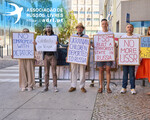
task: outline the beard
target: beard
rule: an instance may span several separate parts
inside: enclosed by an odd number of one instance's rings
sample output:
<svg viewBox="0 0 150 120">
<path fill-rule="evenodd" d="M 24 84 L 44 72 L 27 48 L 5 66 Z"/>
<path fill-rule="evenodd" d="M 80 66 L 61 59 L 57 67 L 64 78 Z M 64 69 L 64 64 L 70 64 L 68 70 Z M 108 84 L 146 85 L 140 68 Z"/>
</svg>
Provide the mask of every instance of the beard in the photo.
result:
<svg viewBox="0 0 150 120">
<path fill-rule="evenodd" d="M 82 34 L 81 30 L 79 33 L 78 31 L 78 34 Z"/>
<path fill-rule="evenodd" d="M 51 31 L 51 29 L 48 29 L 47 32 L 50 33 Z"/>
</svg>

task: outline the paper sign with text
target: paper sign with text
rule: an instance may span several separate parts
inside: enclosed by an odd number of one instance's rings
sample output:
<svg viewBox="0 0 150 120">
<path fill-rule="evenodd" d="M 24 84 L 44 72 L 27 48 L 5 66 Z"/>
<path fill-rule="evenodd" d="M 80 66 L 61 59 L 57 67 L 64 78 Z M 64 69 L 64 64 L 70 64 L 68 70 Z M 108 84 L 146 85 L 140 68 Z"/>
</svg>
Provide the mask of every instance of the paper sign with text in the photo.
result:
<svg viewBox="0 0 150 120">
<path fill-rule="evenodd" d="M 33 45 L 34 37 L 34 33 L 13 33 L 12 36 L 12 54 L 13 58 L 20 59 L 34 59 L 34 43 Z"/>
<path fill-rule="evenodd" d="M 89 38 L 79 37 L 70 37 L 69 45 L 68 47 L 67 58 L 67 62 L 69 63 L 73 63 L 87 65 L 88 63 L 89 50 L 90 42 Z"/>
<path fill-rule="evenodd" d="M 150 58 L 150 37 L 146 36 L 142 36 L 141 39 L 141 47 L 140 48 L 141 52 L 140 57 L 143 58 Z"/>
<path fill-rule="evenodd" d="M 100 35 L 94 35 L 94 61 L 114 61 L 115 59 L 115 50 L 114 46 L 115 44 L 114 39 L 114 35 L 112 34 L 102 34 Z"/>
<path fill-rule="evenodd" d="M 139 42 L 140 41 L 139 38 L 120 38 L 119 41 L 119 46 L 118 44 L 119 49 L 118 54 L 119 58 L 118 63 L 120 65 L 139 65 Z"/>
<path fill-rule="evenodd" d="M 53 52 L 57 51 L 57 46 L 56 41 L 57 43 L 57 36 L 37 36 L 36 39 L 37 45 L 36 46 L 36 50 L 39 51 L 49 51 Z"/>
</svg>

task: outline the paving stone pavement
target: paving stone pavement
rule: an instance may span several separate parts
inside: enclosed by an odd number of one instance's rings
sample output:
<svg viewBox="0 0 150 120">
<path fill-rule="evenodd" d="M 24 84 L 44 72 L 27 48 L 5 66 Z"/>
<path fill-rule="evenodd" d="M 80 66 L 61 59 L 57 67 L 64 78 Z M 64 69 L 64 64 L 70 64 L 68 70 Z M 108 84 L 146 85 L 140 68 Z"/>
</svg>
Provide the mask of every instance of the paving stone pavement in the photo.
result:
<svg viewBox="0 0 150 120">
<path fill-rule="evenodd" d="M 129 87 L 126 94 L 120 94 L 121 85 L 117 86 L 118 87 L 112 86 L 111 88 L 113 92 L 112 94 L 108 94 L 104 92 L 105 93 L 99 94 L 98 92 L 97 97 L 95 103 L 95 104 L 92 117 L 91 119 L 94 120 L 150 120 L 150 96 L 147 96 L 146 93 L 150 91 L 150 87 L 148 83 L 146 87 L 142 87 L 141 85 L 137 85 L 136 90 L 137 88 L 137 94 L 135 95 L 131 95 Z"/>
</svg>

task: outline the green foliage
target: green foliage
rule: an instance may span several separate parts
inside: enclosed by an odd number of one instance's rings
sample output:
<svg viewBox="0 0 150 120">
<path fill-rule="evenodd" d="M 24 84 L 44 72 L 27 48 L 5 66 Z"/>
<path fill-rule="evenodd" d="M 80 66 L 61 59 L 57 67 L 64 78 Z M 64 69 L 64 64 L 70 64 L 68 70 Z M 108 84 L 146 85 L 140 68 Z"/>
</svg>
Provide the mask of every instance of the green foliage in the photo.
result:
<svg viewBox="0 0 150 120">
<path fill-rule="evenodd" d="M 58 19 L 63 19 L 63 22 L 58 24 L 56 24 L 59 30 L 59 35 L 58 33 L 59 41 L 60 43 L 65 44 L 66 44 L 66 43 L 68 39 L 75 31 L 75 27 L 78 22 L 74 15 L 74 13 L 75 12 L 71 11 L 67 13 L 66 9 L 64 8 L 62 4 L 58 7 L 61 8 L 62 8 L 62 12 L 59 14 L 63 14 L 63 17 L 62 18 L 60 17 L 55 18 Z"/>
<path fill-rule="evenodd" d="M 32 17 L 35 22 L 36 20 L 35 24 L 34 28 L 35 26 L 35 31 L 36 33 L 35 38 L 38 34 L 39 35 L 43 34 L 43 31 L 47 23 L 46 21 L 44 22 L 42 22 L 43 19 L 47 19 L 48 17 L 47 16 L 47 12 L 38 12 L 39 15 L 40 13 L 45 15 L 45 17 Z M 38 2 L 36 3 L 38 3 L 36 7 L 36 4 L 34 2 L 30 5 L 32 5 L 32 8 L 52 8 L 52 2 L 49 0 L 38 0 Z M 31 13 L 34 14 L 36 13 Z"/>
</svg>

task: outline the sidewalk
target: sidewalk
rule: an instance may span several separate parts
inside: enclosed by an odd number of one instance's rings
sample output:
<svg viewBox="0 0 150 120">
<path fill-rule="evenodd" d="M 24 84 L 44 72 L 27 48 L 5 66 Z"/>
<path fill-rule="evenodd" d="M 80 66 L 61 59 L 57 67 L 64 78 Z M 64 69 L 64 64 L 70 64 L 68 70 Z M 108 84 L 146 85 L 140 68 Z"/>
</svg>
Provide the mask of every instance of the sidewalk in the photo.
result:
<svg viewBox="0 0 150 120">
<path fill-rule="evenodd" d="M 101 94 L 97 94 L 98 86 L 98 82 L 97 80 L 94 88 L 89 87 L 90 82 L 87 81 L 86 84 L 87 94 L 82 93 L 78 87 L 74 93 L 69 93 L 68 90 L 70 87 L 70 80 L 63 81 L 58 79 L 58 89 L 61 90 L 57 93 L 54 92 L 52 88 L 52 81 L 50 81 L 50 90 L 46 93 L 41 93 L 44 87 L 39 87 L 38 88 L 39 84 L 36 85 L 36 89 L 30 92 L 20 92 L 18 81 L 18 65 L 0 69 L 0 120 L 150 120 L 150 96 L 145 95 L 150 89 L 150 85 L 146 80 L 146 87 L 142 87 L 142 81 L 136 81 L 138 95 L 131 95 L 129 89 L 125 95 L 120 94 L 119 92 L 121 88 L 121 81 L 114 81 L 117 85 L 117 87 L 111 84 L 111 88 L 113 92 L 112 94 L 107 94 L 105 91 Z"/>
<path fill-rule="evenodd" d="M 4 56 L 4 58 L 1 58 L 0 56 L 0 69 L 7 67 L 14 66 L 12 65 L 17 65 L 18 64 L 18 60 L 14 59 L 13 59 L 9 56 Z"/>
<path fill-rule="evenodd" d="M 90 120 L 92 115 L 94 105 L 96 96 L 96 92 L 97 88 L 92 88 L 91 90 L 88 86 L 86 91 L 89 91 L 85 94 L 80 92 L 80 89 L 72 93 L 69 93 L 68 90 L 70 86 L 70 83 L 66 82 L 67 83 L 63 82 L 58 83 L 60 92 L 57 93 L 53 92 L 52 88 L 52 84 L 50 84 L 50 90 L 46 93 L 42 93 L 40 92 L 44 89 L 42 88 L 37 88 L 31 92 L 20 92 L 18 88 L 18 83 L 14 82 L 3 82 L 5 83 L 0 83 L 0 119 L 3 120 Z"/>
</svg>

